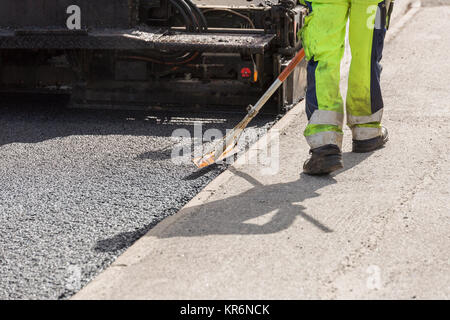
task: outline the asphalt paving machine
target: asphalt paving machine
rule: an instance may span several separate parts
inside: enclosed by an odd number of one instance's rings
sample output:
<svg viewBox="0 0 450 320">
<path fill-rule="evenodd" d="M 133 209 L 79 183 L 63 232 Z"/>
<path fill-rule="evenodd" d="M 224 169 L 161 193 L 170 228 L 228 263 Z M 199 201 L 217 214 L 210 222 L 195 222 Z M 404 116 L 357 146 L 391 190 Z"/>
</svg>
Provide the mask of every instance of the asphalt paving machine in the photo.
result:
<svg viewBox="0 0 450 320">
<path fill-rule="evenodd" d="M 110 108 L 206 108 L 210 110 L 234 107 L 243 109 L 263 94 L 301 48 L 301 39 L 297 36 L 307 11 L 294 0 L 35 0 L 1 0 L 0 5 L 0 93 L 65 95 L 71 106 Z M 306 67 L 303 61 L 268 103 L 273 111 L 280 112 L 305 97 Z"/>
</svg>

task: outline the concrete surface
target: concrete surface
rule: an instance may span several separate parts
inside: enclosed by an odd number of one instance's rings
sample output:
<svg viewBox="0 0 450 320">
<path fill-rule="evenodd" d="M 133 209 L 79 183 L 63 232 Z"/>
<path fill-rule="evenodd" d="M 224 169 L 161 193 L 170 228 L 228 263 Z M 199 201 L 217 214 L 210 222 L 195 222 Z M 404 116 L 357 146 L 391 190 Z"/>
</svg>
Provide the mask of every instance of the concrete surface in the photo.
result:
<svg viewBox="0 0 450 320">
<path fill-rule="evenodd" d="M 193 124 L 203 122 L 203 129 L 213 128 L 223 130 L 233 127 L 243 116 L 226 114 L 213 116 L 203 115 L 195 119 L 191 115 L 184 118 L 179 114 L 170 120 L 167 114 L 142 112 L 71 110 L 62 108 L 57 100 L 52 107 L 48 102 L 40 104 L 22 102 L 0 107 L 0 299 L 63 299 L 71 296 L 98 274 L 152 227 L 163 219 L 179 210 L 225 168 L 217 167 L 203 175 L 195 175 L 192 163 L 178 165 L 171 162 L 171 150 L 178 140 L 170 138 L 175 129 L 184 129 L 193 136 Z M 252 125 L 261 128 L 274 118 L 262 117 Z M 190 144 L 193 139 L 187 138 L 184 143 Z"/>
<path fill-rule="evenodd" d="M 421 3 L 422 7 L 427 7 L 444 6 L 449 6 L 450 4 L 450 0 L 421 0 Z M 409 1 L 407 0 L 402 0 L 405 1 Z"/>
<path fill-rule="evenodd" d="M 351 135 L 347 128 L 344 149 L 345 169 L 329 177 L 311 177 L 301 174 L 301 166 L 309 150 L 301 133 L 306 123 L 302 113 L 296 113 L 297 119 L 280 134 L 280 171 L 274 175 L 260 172 L 261 166 L 237 164 L 215 181 L 176 215 L 164 221 L 133 246 L 107 270 L 73 298 L 80 299 L 302 299 L 316 298 L 325 299 L 369 298 L 408 299 L 450 298 L 450 164 L 449 160 L 450 142 L 450 67 L 447 53 L 450 49 L 450 7 L 427 7 L 421 9 L 414 18 L 385 49 L 383 84 L 386 107 L 384 123 L 391 131 L 391 140 L 385 149 L 369 154 L 351 154 Z"/>
</svg>

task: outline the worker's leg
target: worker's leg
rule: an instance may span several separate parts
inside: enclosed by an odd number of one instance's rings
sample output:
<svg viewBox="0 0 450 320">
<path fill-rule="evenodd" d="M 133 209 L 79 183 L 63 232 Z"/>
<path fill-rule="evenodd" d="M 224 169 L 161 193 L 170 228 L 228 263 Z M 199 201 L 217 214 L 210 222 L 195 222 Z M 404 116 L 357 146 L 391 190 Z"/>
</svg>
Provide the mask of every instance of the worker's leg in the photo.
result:
<svg viewBox="0 0 450 320">
<path fill-rule="evenodd" d="M 352 130 L 354 140 L 368 140 L 376 138 L 382 135 L 381 123 L 383 111 L 383 103 L 380 85 L 381 62 L 384 41 L 386 30 L 386 9 L 384 1 L 376 0 L 351 0 L 350 17 L 350 31 L 349 35 L 352 57 L 349 78 L 348 90 L 346 106 L 347 112 L 347 121 L 349 126 Z"/>
<path fill-rule="evenodd" d="M 307 59 L 309 60 L 307 69 L 308 73 L 308 83 L 306 101 L 306 110 L 309 122 L 304 134 L 312 150 L 328 145 L 334 145 L 341 149 L 343 133 L 342 128 L 344 116 L 343 103 L 340 91 L 340 65 L 345 47 L 346 22 L 348 18 L 349 0 L 313 0 L 304 2 L 310 7 L 310 14 L 306 18 L 305 25 L 302 31 L 302 37 Z"/>
<path fill-rule="evenodd" d="M 344 115 L 342 98 L 340 92 L 340 66 L 345 47 L 345 36 L 349 7 L 349 0 L 312 0 L 312 2 L 305 1 L 311 11 L 306 19 L 302 34 L 303 44 L 308 62 L 308 84 L 306 102 L 306 111 L 309 122 L 305 131 L 305 136 L 311 148 L 311 156 L 305 163 L 303 168 L 305 173 L 313 175 L 330 173 L 343 167 L 342 156 L 342 141 L 343 135 L 342 128 Z"/>
</svg>

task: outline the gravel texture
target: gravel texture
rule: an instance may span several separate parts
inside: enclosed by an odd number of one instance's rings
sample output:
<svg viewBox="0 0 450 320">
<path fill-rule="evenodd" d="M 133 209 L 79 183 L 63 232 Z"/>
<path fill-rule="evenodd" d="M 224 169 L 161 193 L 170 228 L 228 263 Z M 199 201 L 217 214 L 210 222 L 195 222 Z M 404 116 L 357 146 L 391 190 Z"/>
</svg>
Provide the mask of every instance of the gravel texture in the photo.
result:
<svg viewBox="0 0 450 320">
<path fill-rule="evenodd" d="M 112 262 L 126 249 L 156 224 L 169 215 L 174 214 L 224 169 L 224 165 L 199 172 L 189 163 L 174 163 L 171 156 L 174 145 L 181 143 L 190 147 L 193 139 L 172 139 L 174 129 L 184 129 L 192 134 L 194 130 L 194 123 L 204 122 L 203 131 L 209 128 L 227 129 L 233 127 L 243 116 L 231 114 L 192 116 L 152 114 L 148 112 L 71 110 L 63 108 L 56 103 L 48 104 L 22 104 L 0 106 L 0 264 L 0 299 L 67 299 L 80 289 Z M 275 117 L 261 116 L 252 123 L 254 129 L 247 141 L 253 140 L 270 126 Z"/>
</svg>

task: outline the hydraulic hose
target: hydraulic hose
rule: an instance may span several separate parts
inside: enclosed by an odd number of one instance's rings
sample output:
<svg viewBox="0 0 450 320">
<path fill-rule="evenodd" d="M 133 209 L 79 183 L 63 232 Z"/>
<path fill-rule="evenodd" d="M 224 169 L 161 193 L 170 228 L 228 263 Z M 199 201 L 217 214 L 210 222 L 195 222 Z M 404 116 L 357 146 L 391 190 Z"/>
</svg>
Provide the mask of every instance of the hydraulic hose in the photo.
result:
<svg viewBox="0 0 450 320">
<path fill-rule="evenodd" d="M 190 0 L 169 0 L 169 3 L 179 12 L 183 19 L 187 31 L 192 32 L 202 32 L 206 31 L 208 27 L 206 18 L 200 9 Z M 137 60 L 147 61 L 170 66 L 186 64 L 186 63 L 190 62 L 199 56 L 199 52 L 188 52 L 184 51 L 176 52 L 152 51 L 154 52 L 149 52 L 144 56 L 136 54 L 131 54 L 123 57 L 123 58 Z"/>
<path fill-rule="evenodd" d="M 191 6 L 191 7 L 194 11 L 198 17 L 200 22 L 201 22 L 202 31 L 207 31 L 208 27 L 208 24 L 205 16 L 202 11 L 198 8 L 198 6 L 194 4 L 191 0 L 185 0 L 187 4 Z"/>
<path fill-rule="evenodd" d="M 196 27 L 194 27 L 195 19 L 194 19 L 191 11 L 185 2 L 181 0 L 169 0 L 169 1 L 180 13 L 183 17 L 185 21 L 186 25 L 186 30 L 189 31 L 195 31 L 192 29 Z M 187 11 L 186 7 L 188 7 Z"/>
</svg>

